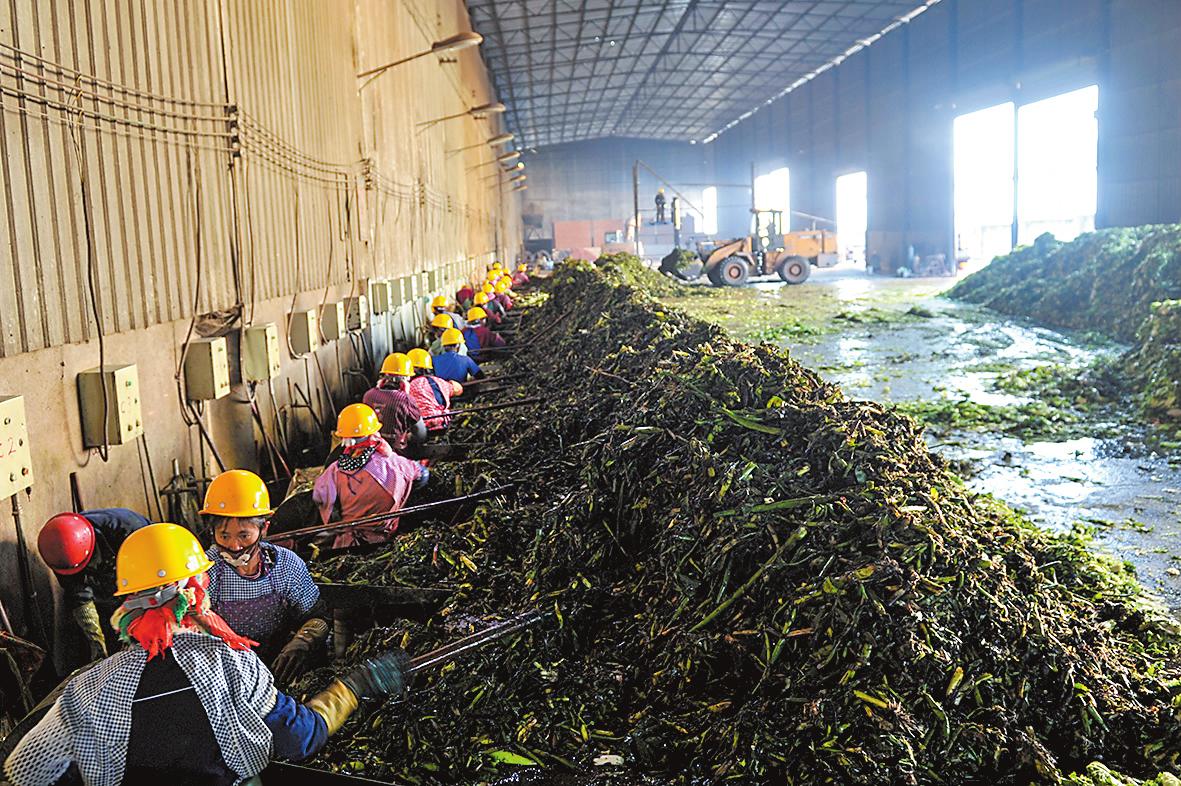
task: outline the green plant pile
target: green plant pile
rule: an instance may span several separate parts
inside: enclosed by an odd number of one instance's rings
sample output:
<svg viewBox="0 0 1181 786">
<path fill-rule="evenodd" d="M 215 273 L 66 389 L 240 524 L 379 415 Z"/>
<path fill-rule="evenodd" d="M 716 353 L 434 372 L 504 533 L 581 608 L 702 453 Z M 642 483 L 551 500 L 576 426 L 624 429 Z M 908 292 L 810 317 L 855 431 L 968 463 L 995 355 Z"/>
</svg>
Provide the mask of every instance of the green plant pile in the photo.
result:
<svg viewBox="0 0 1181 786">
<path fill-rule="evenodd" d="M 1025 316 L 1051 326 L 1096 332 L 1134 345 L 1117 359 L 1100 361 L 1077 377 L 1062 375 L 1056 380 L 1043 380 L 1040 390 L 1047 404 L 1063 398 L 1090 403 L 1110 403 L 1126 397 L 1134 401 L 1141 416 L 1156 423 L 1181 420 L 1181 238 L 1181 224 L 1100 230 L 1063 244 L 1044 234 L 1032 246 L 1022 247 L 961 282 L 950 291 L 948 296 L 984 305 L 1006 314 Z"/>
<path fill-rule="evenodd" d="M 1175 641 L 1122 566 L 1094 556 L 1078 540 L 1043 533 L 991 499 L 976 497 L 927 449 L 915 421 L 874 403 L 854 401 L 776 348 L 733 342 L 717 327 L 663 307 L 634 284 L 647 274 L 627 259 L 563 265 L 555 274 L 548 303 L 526 316 L 526 328 L 569 314 L 509 363 L 549 400 L 532 411 L 506 410 L 454 425 L 454 440 L 487 443 L 479 462 L 456 469 L 464 485 L 513 478 L 523 487 L 514 503 L 486 505 L 466 524 L 415 531 L 388 551 L 321 563 L 316 570 L 337 580 L 442 585 L 452 592 L 447 605 L 430 623 L 373 629 L 349 650 L 352 660 L 395 643 L 421 653 L 483 620 L 531 608 L 551 611 L 550 621 L 504 645 L 421 678 L 407 697 L 358 715 L 313 764 L 405 783 L 470 783 L 500 778 L 518 764 L 666 783 L 1001 784 L 1057 783 L 1095 760 L 1138 779 L 1176 770 L 1181 746 Z M 321 669 L 299 687 L 311 692 L 328 678 Z"/>
<path fill-rule="evenodd" d="M 1116 362 L 1125 377 L 1134 380 L 1135 395 L 1141 410 L 1154 420 L 1181 420 L 1181 300 L 1166 300 L 1152 304 L 1149 316 L 1140 326 L 1136 346 Z"/>
<path fill-rule="evenodd" d="M 1024 316 L 1054 327 L 1098 332 L 1126 342 L 1134 341 L 1141 322 L 1148 317 L 1151 304 L 1156 301 L 1181 298 L 1181 225 L 1157 225 L 1140 227 L 1105 229 L 1083 235 L 1064 244 L 1047 234 L 1038 238 L 1033 245 L 1021 247 L 1006 256 L 998 257 L 990 265 L 956 285 L 947 293 L 953 298 L 980 304 L 1005 314 Z"/>
</svg>

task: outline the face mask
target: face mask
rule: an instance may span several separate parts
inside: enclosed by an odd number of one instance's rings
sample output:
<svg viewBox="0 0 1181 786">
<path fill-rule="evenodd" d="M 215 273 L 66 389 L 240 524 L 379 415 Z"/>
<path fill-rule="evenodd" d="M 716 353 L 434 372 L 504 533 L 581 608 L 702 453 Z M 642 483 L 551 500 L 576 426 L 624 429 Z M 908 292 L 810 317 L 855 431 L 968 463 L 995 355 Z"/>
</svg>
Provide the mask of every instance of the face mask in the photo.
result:
<svg viewBox="0 0 1181 786">
<path fill-rule="evenodd" d="M 228 564 L 236 568 L 244 567 L 248 565 L 258 548 L 257 540 L 255 543 L 241 549 L 235 550 L 230 550 L 220 546 L 218 548 L 220 557 Z"/>
</svg>

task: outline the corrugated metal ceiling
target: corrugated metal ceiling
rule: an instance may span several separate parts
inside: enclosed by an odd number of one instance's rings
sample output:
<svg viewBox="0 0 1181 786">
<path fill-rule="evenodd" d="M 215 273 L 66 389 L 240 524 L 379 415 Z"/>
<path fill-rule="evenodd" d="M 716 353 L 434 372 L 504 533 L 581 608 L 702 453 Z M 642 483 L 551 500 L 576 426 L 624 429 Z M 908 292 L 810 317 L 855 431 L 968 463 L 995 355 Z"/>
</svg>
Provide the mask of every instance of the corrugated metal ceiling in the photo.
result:
<svg viewBox="0 0 1181 786">
<path fill-rule="evenodd" d="M 879 37 L 939 0 L 790 0 L 786 2 L 671 0 L 467 0 L 474 28 L 486 38 L 482 50 L 508 112 L 508 124 L 522 146 L 531 147 L 608 136 L 704 141 L 725 128 L 737 118 L 776 97 L 825 66 Z"/>
</svg>

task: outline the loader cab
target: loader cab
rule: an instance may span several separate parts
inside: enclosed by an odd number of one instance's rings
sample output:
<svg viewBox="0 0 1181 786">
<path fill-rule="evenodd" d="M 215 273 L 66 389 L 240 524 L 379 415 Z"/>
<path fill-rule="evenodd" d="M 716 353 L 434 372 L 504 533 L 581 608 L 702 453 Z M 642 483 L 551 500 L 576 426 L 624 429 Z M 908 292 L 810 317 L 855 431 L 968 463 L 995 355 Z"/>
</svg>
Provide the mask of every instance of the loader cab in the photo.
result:
<svg viewBox="0 0 1181 786">
<path fill-rule="evenodd" d="M 757 254 L 784 247 L 784 216 L 782 210 L 752 210 L 752 221 L 751 234 Z"/>
</svg>

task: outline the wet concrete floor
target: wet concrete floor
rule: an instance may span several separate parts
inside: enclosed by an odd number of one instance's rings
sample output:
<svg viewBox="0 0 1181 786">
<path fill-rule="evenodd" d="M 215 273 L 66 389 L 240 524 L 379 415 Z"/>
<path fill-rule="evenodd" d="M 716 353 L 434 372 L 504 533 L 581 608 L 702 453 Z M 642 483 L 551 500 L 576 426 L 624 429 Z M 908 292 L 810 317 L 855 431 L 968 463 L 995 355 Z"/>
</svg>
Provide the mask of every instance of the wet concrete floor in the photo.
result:
<svg viewBox="0 0 1181 786">
<path fill-rule="evenodd" d="M 815 271 L 807 284 L 792 287 L 769 281 L 757 282 L 744 293 L 720 292 L 719 305 L 706 306 L 703 297 L 681 299 L 691 310 L 716 321 L 742 337 L 773 340 L 790 350 L 799 361 L 841 384 L 849 397 L 891 402 L 968 398 L 975 403 L 1003 406 L 1029 400 L 994 390 L 991 384 L 999 372 L 1054 363 L 1080 370 L 1100 355 L 1117 353 L 1121 347 L 1061 333 L 937 296 L 955 281 L 951 279 L 901 279 L 869 276 L 855 267 Z M 1138 446 L 1139 440 L 1102 438 L 1028 442 L 1006 435 L 954 430 L 937 434 L 928 429 L 931 448 L 951 459 L 971 462 L 967 481 L 973 489 L 997 496 L 1048 529 L 1068 530 L 1078 521 L 1095 527 L 1095 548 L 1130 562 L 1143 583 L 1176 611 L 1181 611 L 1181 466 Z M 778 336 L 772 323 L 779 314 L 792 323 L 803 313 L 811 318 Z M 905 314 L 914 308 L 921 316 Z"/>
</svg>

